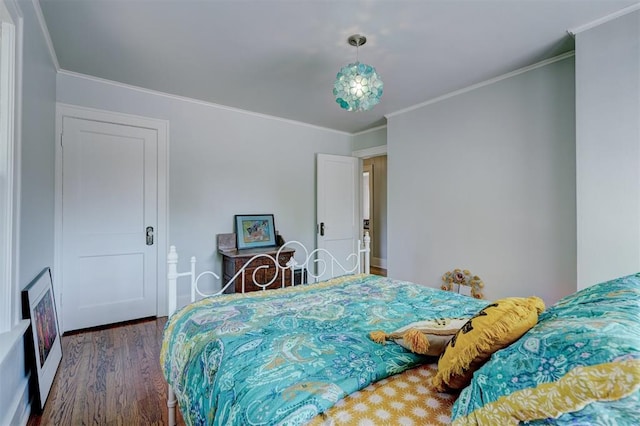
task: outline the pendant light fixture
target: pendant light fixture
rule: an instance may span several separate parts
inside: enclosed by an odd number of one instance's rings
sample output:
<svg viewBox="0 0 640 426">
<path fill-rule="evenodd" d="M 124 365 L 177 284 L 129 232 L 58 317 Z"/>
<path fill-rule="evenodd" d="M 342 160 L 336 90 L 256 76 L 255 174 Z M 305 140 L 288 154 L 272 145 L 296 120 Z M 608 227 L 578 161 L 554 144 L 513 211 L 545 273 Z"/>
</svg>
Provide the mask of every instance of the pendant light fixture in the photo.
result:
<svg viewBox="0 0 640 426">
<path fill-rule="evenodd" d="M 348 38 L 348 43 L 352 46 L 356 46 L 356 62 L 347 65 L 341 68 L 337 74 L 334 86 L 333 93 L 339 106 L 348 111 L 366 111 L 372 109 L 375 105 L 379 103 L 383 92 L 383 83 L 375 68 L 370 65 L 360 63 L 358 59 L 358 48 L 366 43 L 366 37 L 356 33 Z"/>
</svg>

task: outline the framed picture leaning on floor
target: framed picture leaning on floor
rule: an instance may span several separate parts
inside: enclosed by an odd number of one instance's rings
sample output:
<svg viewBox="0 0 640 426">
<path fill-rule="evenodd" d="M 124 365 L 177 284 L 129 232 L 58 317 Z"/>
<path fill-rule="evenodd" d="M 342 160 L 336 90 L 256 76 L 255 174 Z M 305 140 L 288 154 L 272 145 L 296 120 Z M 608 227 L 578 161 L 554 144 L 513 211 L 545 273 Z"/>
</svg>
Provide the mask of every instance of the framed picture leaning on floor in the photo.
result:
<svg viewBox="0 0 640 426">
<path fill-rule="evenodd" d="M 27 354 L 27 359 L 31 358 L 36 377 L 39 397 L 39 407 L 37 403 L 34 408 L 42 410 L 44 406 L 50 390 L 58 367 L 62 358 L 61 338 L 52 283 L 51 270 L 47 267 L 41 271 L 29 285 L 23 289 L 22 296 L 23 318 L 31 319 L 31 332 L 33 343 L 33 354 Z"/>
</svg>

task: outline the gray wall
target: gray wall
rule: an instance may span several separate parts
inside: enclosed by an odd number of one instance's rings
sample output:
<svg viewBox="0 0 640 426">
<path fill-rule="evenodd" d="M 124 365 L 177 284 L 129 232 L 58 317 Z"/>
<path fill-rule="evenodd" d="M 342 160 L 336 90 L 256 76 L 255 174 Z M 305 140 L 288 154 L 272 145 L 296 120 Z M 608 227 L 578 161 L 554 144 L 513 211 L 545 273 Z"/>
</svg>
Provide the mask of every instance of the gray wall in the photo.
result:
<svg viewBox="0 0 640 426">
<path fill-rule="evenodd" d="M 50 56 L 30 1 L 21 1 L 19 6 L 23 9 L 25 23 L 24 38 L 23 105 L 22 128 L 20 243 L 20 259 L 19 280 L 22 285 L 26 285 L 46 266 L 53 266 L 54 234 L 54 154 L 56 71 Z"/>
<path fill-rule="evenodd" d="M 31 2 L 24 0 L 17 3 L 23 15 L 23 47 L 21 151 L 17 154 L 21 156 L 21 190 L 19 195 L 20 211 L 20 226 L 18 230 L 19 246 L 18 283 L 21 288 L 28 284 L 43 268 L 53 264 L 54 210 L 54 155 L 53 138 L 55 118 L 55 69 L 51 60 Z M 27 376 L 25 372 L 25 358 L 23 342 L 19 342 L 0 366 L 0 424 L 17 424 L 24 421 L 28 413 L 29 394 Z"/>
<path fill-rule="evenodd" d="M 575 171 L 575 120 L 574 61 L 571 57 L 429 105 L 388 118 L 388 269 L 391 276 L 439 287 L 442 273 L 457 267 L 469 269 L 485 281 L 487 298 L 536 294 L 549 303 L 576 290 Z"/>
<path fill-rule="evenodd" d="M 176 246 L 181 257 L 179 268 L 185 271 L 190 255 L 198 257 L 199 267 L 220 271 L 220 260 L 216 250 L 216 234 L 233 232 L 233 218 L 235 214 L 258 213 L 274 213 L 276 227 L 286 240 L 299 240 L 308 247 L 315 246 L 315 153 L 351 155 L 351 136 L 347 134 L 186 100 L 143 91 L 60 72 L 57 78 L 57 101 L 64 103 L 166 120 L 170 122 L 169 212 L 170 216 L 169 242 Z"/>
<path fill-rule="evenodd" d="M 640 11 L 636 11 L 580 33 L 576 37 L 576 130 L 577 192 L 577 269 L 578 289 L 617 277 L 638 272 L 640 268 Z"/>
</svg>

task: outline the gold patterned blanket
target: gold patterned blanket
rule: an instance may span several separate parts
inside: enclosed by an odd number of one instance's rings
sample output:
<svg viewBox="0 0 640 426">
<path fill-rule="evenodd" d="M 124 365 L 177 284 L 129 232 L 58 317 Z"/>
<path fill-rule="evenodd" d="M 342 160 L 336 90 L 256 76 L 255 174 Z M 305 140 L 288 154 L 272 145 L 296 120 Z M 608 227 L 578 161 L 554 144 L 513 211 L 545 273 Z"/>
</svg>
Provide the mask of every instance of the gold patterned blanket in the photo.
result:
<svg viewBox="0 0 640 426">
<path fill-rule="evenodd" d="M 433 388 L 431 381 L 437 370 L 437 363 L 423 365 L 403 372 L 372 384 L 367 387 L 344 398 L 326 412 L 319 415 L 310 421 L 310 426 L 372 425 L 405 425 L 436 426 L 449 425 L 451 421 L 451 408 L 457 395 L 436 392 Z"/>
</svg>

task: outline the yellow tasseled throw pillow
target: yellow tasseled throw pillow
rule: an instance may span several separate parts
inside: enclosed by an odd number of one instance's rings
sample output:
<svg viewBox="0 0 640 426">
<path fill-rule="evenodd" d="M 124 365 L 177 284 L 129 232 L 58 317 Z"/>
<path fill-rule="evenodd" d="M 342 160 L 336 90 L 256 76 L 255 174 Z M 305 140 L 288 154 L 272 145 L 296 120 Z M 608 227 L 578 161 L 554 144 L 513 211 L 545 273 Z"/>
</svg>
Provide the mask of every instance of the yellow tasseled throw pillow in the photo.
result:
<svg viewBox="0 0 640 426">
<path fill-rule="evenodd" d="M 495 351 L 506 347 L 517 340 L 537 323 L 538 316 L 545 308 L 544 302 L 538 297 L 519 298 L 513 297 L 498 300 L 482 309 L 462 327 L 448 343 L 438 362 L 438 370 L 433 379 L 433 385 L 440 392 L 452 389 L 461 389 L 468 385 L 475 371 L 487 361 Z"/>
</svg>

